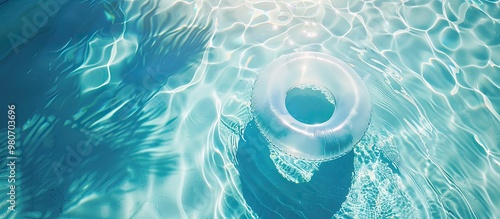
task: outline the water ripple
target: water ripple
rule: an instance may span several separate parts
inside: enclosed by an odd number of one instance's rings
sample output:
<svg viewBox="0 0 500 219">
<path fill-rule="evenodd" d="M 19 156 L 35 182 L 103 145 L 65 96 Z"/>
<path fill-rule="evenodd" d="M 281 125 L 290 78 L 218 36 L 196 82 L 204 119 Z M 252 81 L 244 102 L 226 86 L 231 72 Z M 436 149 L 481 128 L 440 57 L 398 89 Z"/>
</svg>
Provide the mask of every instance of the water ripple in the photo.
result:
<svg viewBox="0 0 500 219">
<path fill-rule="evenodd" d="M 1 41 L 0 72 L 14 71 L 26 83 L 22 88 L 36 99 L 20 120 L 21 150 L 24 163 L 21 179 L 24 186 L 19 205 L 24 209 L 9 217 L 150 218 L 265 218 L 267 213 L 279 217 L 311 217 L 313 211 L 322 212 L 316 217 L 359 218 L 491 218 L 498 215 L 500 166 L 500 24 L 499 1 L 279 1 L 271 2 L 252 0 L 240 1 L 194 0 L 172 1 L 106 1 L 70 2 L 52 19 L 24 45 L 9 45 L 8 39 Z M 320 165 L 308 184 L 294 184 L 283 179 L 273 165 L 267 146 L 254 138 L 258 133 L 252 130 L 250 103 L 253 84 L 260 70 L 279 56 L 299 51 L 313 51 L 331 54 L 348 63 L 361 75 L 371 94 L 374 115 L 369 130 L 350 156 L 352 169 L 342 169 L 340 165 Z M 30 18 L 40 7 L 33 1 L 15 11 L 12 1 L 0 2 L 0 9 L 19 12 L 6 13 L 16 21 L 2 26 L 4 33 L 19 33 L 23 16 Z M 91 142 L 94 151 L 78 159 L 70 156 L 72 148 L 83 147 L 77 142 Z M 321 171 L 337 171 L 348 170 L 340 179 L 343 184 L 336 188 Z M 6 89 L 23 90 L 7 83 Z M 282 182 L 281 187 L 270 179 Z"/>
</svg>

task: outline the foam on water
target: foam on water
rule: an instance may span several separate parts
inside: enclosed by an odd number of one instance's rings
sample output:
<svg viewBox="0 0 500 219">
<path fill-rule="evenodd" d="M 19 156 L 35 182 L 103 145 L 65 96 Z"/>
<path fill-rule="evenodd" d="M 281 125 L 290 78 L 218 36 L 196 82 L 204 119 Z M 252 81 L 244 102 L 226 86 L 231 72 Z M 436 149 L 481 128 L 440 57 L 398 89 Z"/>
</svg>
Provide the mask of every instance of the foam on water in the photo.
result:
<svg viewBox="0 0 500 219">
<path fill-rule="evenodd" d="M 293 213 L 296 218 L 316 209 L 299 208 L 303 213 L 292 211 L 278 201 L 274 209 L 261 209 L 257 201 L 246 196 L 266 187 L 265 183 L 249 187 L 246 180 L 263 173 L 243 173 L 237 154 L 245 154 L 247 163 L 258 159 L 273 161 L 273 156 L 242 142 L 253 140 L 245 132 L 252 119 L 250 107 L 251 90 L 260 69 L 282 55 L 304 51 L 325 52 L 344 60 L 360 73 L 370 92 L 373 108 L 371 125 L 366 137 L 354 148 L 352 177 L 346 200 L 337 210 L 333 204 L 313 203 L 317 197 L 307 199 L 324 211 L 318 218 L 378 218 L 382 217 L 429 218 L 491 218 L 499 214 L 500 171 L 500 9 L 498 1 L 255 1 L 155 1 L 89 1 L 68 3 L 25 45 L 18 47 L 19 53 L 3 37 L 0 44 L 2 81 L 1 88 L 20 91 L 4 81 L 16 81 L 8 72 L 20 77 L 32 91 L 33 105 L 19 104 L 26 118 L 19 119 L 20 156 L 27 166 L 20 166 L 20 182 L 26 183 L 18 202 L 18 210 L 6 218 L 27 217 L 41 218 L 52 217 L 95 218 L 101 217 L 140 218 L 258 218 L 257 212 Z M 83 157 L 80 164 L 57 180 L 51 164 L 63 161 L 68 152 L 63 148 L 77 143 L 64 137 L 94 143 L 94 152 Z M 17 11 L 3 15 L 14 21 L 2 24 L 2 33 L 19 32 L 22 25 L 20 11 L 31 16 L 37 10 L 36 1 L 28 5 L 32 8 L 20 9 L 9 0 L 0 4 L 0 10 Z M 294 163 L 298 167 L 322 171 L 319 165 Z M 199 52 L 193 59 L 180 55 L 190 50 Z M 77 19 L 71 15 L 76 11 L 88 12 Z M 300 195 L 287 203 L 299 206 Z M 2 96 L 2 106 L 12 100 Z M 316 176 L 303 172 L 313 182 Z M 14 97 L 22 98 L 25 93 L 17 92 Z M 194 45 L 185 51 L 180 45 Z M 7 202 L 1 202 L 0 209 L 6 209 Z M 176 66 L 164 60 L 177 60 Z M 150 59 L 140 59 L 150 53 Z"/>
</svg>

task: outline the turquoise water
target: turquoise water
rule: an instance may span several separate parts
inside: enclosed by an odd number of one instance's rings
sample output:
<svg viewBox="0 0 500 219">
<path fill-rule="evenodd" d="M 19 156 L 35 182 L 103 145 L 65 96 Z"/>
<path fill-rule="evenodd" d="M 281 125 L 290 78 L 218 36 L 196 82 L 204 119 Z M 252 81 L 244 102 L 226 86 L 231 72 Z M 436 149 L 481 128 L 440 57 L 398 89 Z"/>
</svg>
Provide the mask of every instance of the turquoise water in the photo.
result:
<svg viewBox="0 0 500 219">
<path fill-rule="evenodd" d="M 0 170 L 0 212 L 3 218 L 492 218 L 499 216 L 500 178 L 500 3 L 496 1 L 159 1 L 5 1 L 0 1 L 0 107 L 5 107 L 0 120 L 2 166 Z M 369 129 L 349 153 L 332 161 L 308 161 L 291 157 L 272 147 L 256 125 L 251 106 L 254 85 L 261 71 L 279 57 L 300 52 L 319 52 L 335 57 L 350 65 L 359 75 L 368 89 L 372 108 Z M 8 104 L 15 104 L 16 162 L 16 211 L 9 210 L 8 121 Z"/>
</svg>

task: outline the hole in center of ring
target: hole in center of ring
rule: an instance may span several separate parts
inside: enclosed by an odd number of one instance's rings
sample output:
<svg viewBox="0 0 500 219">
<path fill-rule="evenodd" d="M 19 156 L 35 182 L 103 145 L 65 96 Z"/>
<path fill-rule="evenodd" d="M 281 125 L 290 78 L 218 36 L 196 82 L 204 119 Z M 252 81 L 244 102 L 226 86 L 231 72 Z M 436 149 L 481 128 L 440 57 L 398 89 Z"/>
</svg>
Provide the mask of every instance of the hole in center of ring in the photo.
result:
<svg viewBox="0 0 500 219">
<path fill-rule="evenodd" d="M 301 84 L 293 87 L 286 93 L 285 102 L 285 106 L 289 114 L 298 121 L 307 124 L 319 124 L 328 121 L 332 116 L 335 110 L 335 99 L 332 93 L 324 87 L 311 84 Z"/>
</svg>

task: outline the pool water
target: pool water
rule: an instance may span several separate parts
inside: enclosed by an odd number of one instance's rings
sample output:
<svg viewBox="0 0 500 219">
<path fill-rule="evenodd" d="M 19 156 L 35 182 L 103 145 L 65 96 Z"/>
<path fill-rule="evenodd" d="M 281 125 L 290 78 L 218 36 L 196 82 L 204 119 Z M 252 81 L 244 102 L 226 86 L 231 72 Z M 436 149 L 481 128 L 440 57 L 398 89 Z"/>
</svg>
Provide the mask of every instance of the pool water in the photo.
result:
<svg viewBox="0 0 500 219">
<path fill-rule="evenodd" d="M 0 107 L 5 107 L 0 120 L 1 164 L 0 218 L 494 218 L 500 214 L 500 100 L 500 2 L 492 0 L 450 1 L 367 1 L 285 0 L 281 1 L 153 0 L 146 1 L 90 0 L 73 1 L 61 0 L 16 1 L 0 0 Z M 289 155 L 273 145 L 256 123 L 252 103 L 255 82 L 262 70 L 280 57 L 301 52 L 314 52 L 329 55 L 345 62 L 359 75 L 368 91 L 372 108 L 369 129 L 347 154 L 332 160 L 306 160 Z M 298 121 L 309 124 L 320 124 L 337 113 L 339 96 L 320 89 L 299 85 L 287 94 L 287 110 Z M 15 184 L 9 183 L 8 110 L 8 105 L 15 105 L 16 161 Z M 16 185 L 15 211 L 9 209 L 10 186 Z"/>
<path fill-rule="evenodd" d="M 287 110 L 293 118 L 300 122 L 307 124 L 319 124 L 325 122 L 332 117 L 335 110 L 335 100 L 333 94 L 325 88 L 320 88 L 312 87 L 305 85 L 298 85 L 300 86 L 294 87 L 287 92 L 285 98 L 285 106 Z"/>
</svg>

